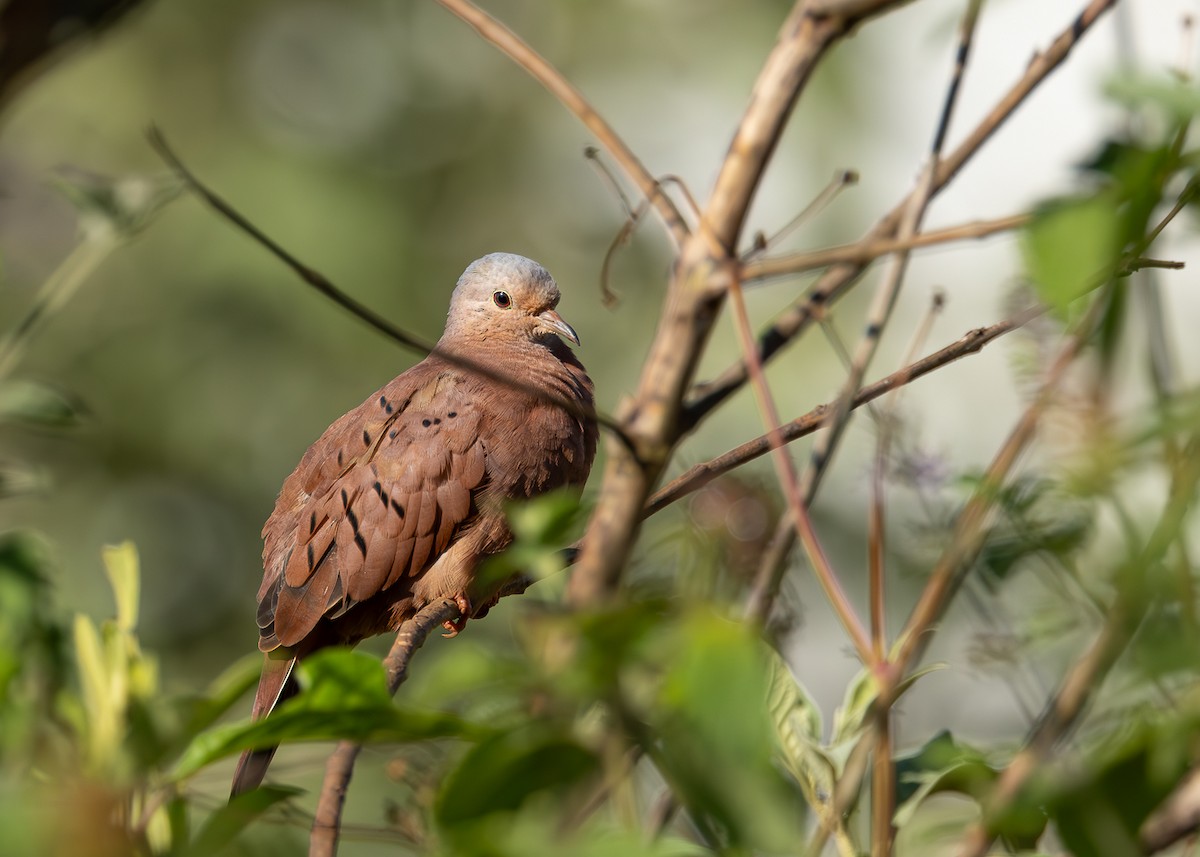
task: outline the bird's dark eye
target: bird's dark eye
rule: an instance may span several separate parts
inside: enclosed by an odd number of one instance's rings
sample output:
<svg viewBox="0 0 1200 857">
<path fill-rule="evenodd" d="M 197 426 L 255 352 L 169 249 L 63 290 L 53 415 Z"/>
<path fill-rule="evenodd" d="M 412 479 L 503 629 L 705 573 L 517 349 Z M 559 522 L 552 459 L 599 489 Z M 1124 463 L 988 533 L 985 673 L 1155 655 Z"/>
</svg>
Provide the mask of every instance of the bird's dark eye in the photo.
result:
<svg viewBox="0 0 1200 857">
<path fill-rule="evenodd" d="M 509 294 L 505 291 L 500 290 L 493 293 L 493 301 L 500 309 L 508 309 L 512 304 L 512 300 Z"/>
</svg>

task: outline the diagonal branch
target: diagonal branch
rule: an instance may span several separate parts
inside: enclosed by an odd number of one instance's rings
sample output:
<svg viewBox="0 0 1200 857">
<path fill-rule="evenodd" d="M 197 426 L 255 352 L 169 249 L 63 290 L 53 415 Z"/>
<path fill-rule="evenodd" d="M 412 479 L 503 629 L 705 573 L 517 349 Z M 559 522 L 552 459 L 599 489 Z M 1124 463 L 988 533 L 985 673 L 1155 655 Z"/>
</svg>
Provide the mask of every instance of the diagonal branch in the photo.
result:
<svg viewBox="0 0 1200 857">
<path fill-rule="evenodd" d="M 423 355 L 434 354 L 449 363 L 489 379 L 494 382 L 525 393 L 536 399 L 553 404 L 582 419 L 594 420 L 629 445 L 621 427 L 613 418 L 564 397 L 548 394 L 543 390 L 516 380 L 511 374 L 452 352 L 439 351 L 434 344 L 402 329 L 343 291 L 321 273 L 303 263 L 197 178 L 183 163 L 157 127 L 151 127 L 148 133 L 150 144 L 183 182 L 207 204 L 282 262 L 314 289 L 399 344 Z"/>
<path fill-rule="evenodd" d="M 857 408 L 963 357 L 980 351 L 994 340 L 1020 327 L 1044 313 L 1042 308 L 1033 308 L 1011 319 L 970 331 L 958 340 L 858 391 L 851 406 Z M 650 516 L 699 489 L 718 477 L 769 452 L 772 444 L 771 434 L 764 434 L 708 461 L 693 466 L 655 493 L 646 506 L 645 515 Z M 817 431 L 828 417 L 834 403 L 825 403 L 779 428 L 781 442 L 788 443 Z"/>
<path fill-rule="evenodd" d="M 811 18 L 804 12 L 805 2 L 798 2 L 786 20 L 756 82 L 754 90 L 697 231 L 685 243 L 673 271 L 659 323 L 634 396 L 622 409 L 626 433 L 635 441 L 637 454 L 614 448 L 608 458 L 596 510 L 589 523 L 577 568 L 568 587 L 568 600 L 576 606 L 604 600 L 617 588 L 642 519 L 641 510 L 681 434 L 680 407 L 718 312 L 736 260 L 733 254 L 755 187 L 799 93 L 828 48 L 845 33 L 850 21 Z"/>
<path fill-rule="evenodd" d="M 798 534 L 808 556 L 815 575 L 834 611 L 864 664 L 873 666 L 881 660 L 871 646 L 870 640 L 816 534 L 795 466 L 780 435 L 778 411 L 766 380 L 761 363 L 757 360 L 743 293 L 734 276 L 730 281 L 729 298 L 739 339 L 751 373 L 752 384 L 764 421 L 769 428 L 768 437 L 789 512 L 793 531 Z"/>
</svg>

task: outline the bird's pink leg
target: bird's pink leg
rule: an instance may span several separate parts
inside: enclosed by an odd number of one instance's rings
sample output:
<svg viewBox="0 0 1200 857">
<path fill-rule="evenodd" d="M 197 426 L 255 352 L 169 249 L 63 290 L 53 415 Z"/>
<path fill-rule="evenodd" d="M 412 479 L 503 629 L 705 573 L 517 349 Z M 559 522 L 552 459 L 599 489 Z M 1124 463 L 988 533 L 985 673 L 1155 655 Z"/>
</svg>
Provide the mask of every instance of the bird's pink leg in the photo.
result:
<svg viewBox="0 0 1200 857">
<path fill-rule="evenodd" d="M 442 624 L 449 632 L 442 635 L 447 638 L 452 638 L 458 635 L 466 625 L 468 620 L 473 615 L 473 609 L 469 598 L 463 593 L 459 593 L 453 598 L 460 611 L 460 616 L 454 620 L 447 620 Z"/>
</svg>

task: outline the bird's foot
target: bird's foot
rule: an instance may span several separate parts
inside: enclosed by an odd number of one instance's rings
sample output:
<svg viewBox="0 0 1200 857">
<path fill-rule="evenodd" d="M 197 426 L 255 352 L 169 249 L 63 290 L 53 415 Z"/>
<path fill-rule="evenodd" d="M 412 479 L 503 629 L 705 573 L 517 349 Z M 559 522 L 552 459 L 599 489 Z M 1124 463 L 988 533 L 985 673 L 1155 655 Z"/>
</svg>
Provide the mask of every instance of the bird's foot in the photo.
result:
<svg viewBox="0 0 1200 857">
<path fill-rule="evenodd" d="M 465 594 L 460 593 L 453 598 L 460 611 L 460 615 L 457 619 L 444 621 L 443 626 L 449 632 L 442 635 L 446 638 L 452 638 L 458 635 L 465 627 L 468 620 L 473 614 L 473 609 L 470 601 Z"/>
</svg>

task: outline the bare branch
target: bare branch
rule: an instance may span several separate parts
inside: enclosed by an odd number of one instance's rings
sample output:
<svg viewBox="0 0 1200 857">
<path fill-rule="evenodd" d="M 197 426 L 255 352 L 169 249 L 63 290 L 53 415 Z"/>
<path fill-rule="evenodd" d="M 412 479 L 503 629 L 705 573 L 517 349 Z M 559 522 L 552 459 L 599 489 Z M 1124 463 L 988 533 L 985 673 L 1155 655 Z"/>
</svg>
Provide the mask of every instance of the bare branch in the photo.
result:
<svg viewBox="0 0 1200 857">
<path fill-rule="evenodd" d="M 351 741 L 341 741 L 328 760 L 310 836 L 310 857 L 332 857 L 336 852 L 345 795 L 361 745 Z M 400 626 L 390 651 L 383 661 L 389 694 L 394 695 L 406 679 L 411 659 L 434 631 L 441 627 L 444 622 L 460 618 L 460 611 L 455 601 L 445 599 L 429 603 Z M 531 585 L 532 580 L 518 575 L 499 588 L 497 597 L 521 594 Z"/>
<path fill-rule="evenodd" d="M 635 396 L 623 409 L 625 432 L 636 441 L 637 455 L 616 448 L 609 454 L 596 511 L 590 522 L 576 571 L 568 585 L 568 598 L 574 605 L 593 603 L 608 596 L 618 584 L 641 521 L 641 510 L 681 434 L 679 416 L 684 394 L 692 379 L 735 265 L 734 251 L 754 189 L 804 83 L 828 48 L 844 31 L 844 22 L 809 19 L 799 2 L 784 24 L 776 44 L 766 60 L 698 228 L 683 247 L 672 276 L 658 330 L 645 363 Z"/>
<path fill-rule="evenodd" d="M 1100 17 L 1114 5 L 1117 0 L 1091 0 L 1067 29 L 1061 32 L 1048 48 L 1034 57 L 1023 75 L 963 142 L 942 160 L 933 183 L 932 195 L 936 196 L 1041 83 L 1064 61 L 1074 47 Z M 849 262 L 833 267 L 818 280 L 808 297 L 778 318 L 773 325 L 759 336 L 759 358 L 766 362 L 794 337 L 798 335 L 834 301 L 850 288 L 866 267 L 861 262 Z M 692 427 L 745 383 L 747 376 L 744 360 L 724 371 L 715 381 L 700 386 L 688 396 L 683 419 L 687 427 Z M 864 240 L 883 240 L 894 236 L 911 199 L 905 198 L 872 228 Z"/>
<path fill-rule="evenodd" d="M 808 13 L 807 4 L 801 0 L 795 6 L 782 28 L 776 45 L 768 56 L 754 88 L 749 105 L 736 132 L 718 176 L 700 228 L 709 230 L 720 247 L 728 254 L 734 254 L 748 208 L 801 89 L 824 50 L 845 28 L 844 22 L 812 16 Z"/>
<path fill-rule="evenodd" d="M 840 170 L 826 186 L 797 214 L 787 223 L 768 238 L 760 234 L 755 235 L 754 246 L 742 256 L 744 273 L 745 263 L 762 255 L 768 248 L 777 243 L 822 211 L 846 188 L 859 182 L 859 174 L 853 170 Z"/>
</svg>

